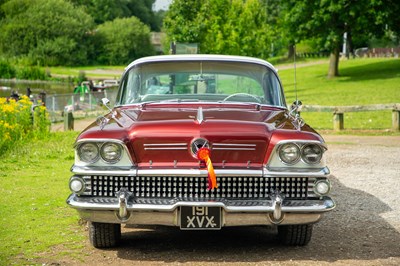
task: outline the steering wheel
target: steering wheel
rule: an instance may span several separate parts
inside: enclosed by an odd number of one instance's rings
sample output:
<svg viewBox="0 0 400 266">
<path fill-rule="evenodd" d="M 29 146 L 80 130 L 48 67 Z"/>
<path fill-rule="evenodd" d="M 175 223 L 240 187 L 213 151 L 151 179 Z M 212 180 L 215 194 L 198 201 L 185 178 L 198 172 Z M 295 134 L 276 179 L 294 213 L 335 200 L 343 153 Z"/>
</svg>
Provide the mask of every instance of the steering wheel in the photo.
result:
<svg viewBox="0 0 400 266">
<path fill-rule="evenodd" d="M 255 96 L 251 94 L 245 93 L 235 93 L 233 94 L 232 94 L 223 99 L 223 102 L 227 101 L 231 98 L 238 96 L 246 96 L 254 99 L 259 103 L 261 103 L 261 100 Z"/>
</svg>

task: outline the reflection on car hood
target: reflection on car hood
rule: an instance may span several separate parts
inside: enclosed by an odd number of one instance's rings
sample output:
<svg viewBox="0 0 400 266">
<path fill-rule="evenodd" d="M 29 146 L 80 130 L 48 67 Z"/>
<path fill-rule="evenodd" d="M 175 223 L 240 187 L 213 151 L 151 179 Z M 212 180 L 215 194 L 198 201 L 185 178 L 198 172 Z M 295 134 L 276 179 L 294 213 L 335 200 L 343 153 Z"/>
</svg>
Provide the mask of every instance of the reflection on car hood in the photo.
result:
<svg viewBox="0 0 400 266">
<path fill-rule="evenodd" d="M 227 106 L 182 104 L 155 104 L 130 109 L 125 107 L 119 110 L 119 124 L 112 120 L 102 130 L 94 123 L 83 132 L 79 138 L 114 138 L 123 140 L 132 148 L 139 167 L 166 167 L 178 164 L 179 167 L 198 167 L 198 162 L 194 154 L 196 149 L 193 145 L 194 140 L 205 139 L 212 151 L 212 160 L 216 167 L 261 167 L 265 160 L 265 155 L 273 132 L 278 129 L 297 131 L 293 125 L 293 118 L 289 116 L 286 109 L 269 107 L 262 107 L 256 104 L 232 104 Z M 313 131 L 306 126 L 306 130 Z"/>
</svg>

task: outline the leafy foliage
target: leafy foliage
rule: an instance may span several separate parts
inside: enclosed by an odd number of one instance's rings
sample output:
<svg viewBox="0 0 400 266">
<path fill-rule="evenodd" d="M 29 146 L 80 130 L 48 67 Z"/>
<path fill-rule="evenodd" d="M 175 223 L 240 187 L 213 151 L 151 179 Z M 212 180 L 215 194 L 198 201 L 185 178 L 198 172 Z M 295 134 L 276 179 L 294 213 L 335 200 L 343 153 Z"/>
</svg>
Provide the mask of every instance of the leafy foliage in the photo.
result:
<svg viewBox="0 0 400 266">
<path fill-rule="evenodd" d="M 271 51 L 271 44 L 272 28 L 267 22 L 267 10 L 263 3 L 257 0 L 250 0 L 246 1 L 238 0 L 211 0 L 203 1 L 193 0 L 189 1 L 179 0 L 175 0 L 170 7 L 164 20 L 165 29 L 171 41 L 199 43 L 201 52 L 206 53 L 231 54 L 236 55 L 254 56 L 264 58 L 268 58 Z"/>
<path fill-rule="evenodd" d="M 145 25 L 136 17 L 129 18 L 116 19 L 111 22 L 107 22 L 98 26 L 97 36 L 99 39 L 101 50 L 98 51 L 100 63 L 113 64 L 126 64 L 137 58 L 153 54 L 154 52 L 150 42 L 150 29 Z"/>
<path fill-rule="evenodd" d="M 16 75 L 16 71 L 15 67 L 13 67 L 10 63 L 6 61 L 0 60 L 0 78 L 9 79 L 14 78 Z"/>
<path fill-rule="evenodd" d="M 78 63 L 87 63 L 87 55 L 90 36 L 88 34 L 94 27 L 92 18 L 85 13 L 82 8 L 75 7 L 68 2 L 61 0 L 35 0 L 31 1 L 23 0 L 10 0 L 1 6 L 5 14 L 5 18 L 0 27 L 0 38 L 3 40 L 2 45 L 3 52 L 11 57 L 15 57 L 26 56 L 32 64 L 62 65 L 70 65 Z"/>
<path fill-rule="evenodd" d="M 12 99 L 0 98 L 0 135 L 2 136 L 0 140 L 0 152 L 1 154 L 17 142 L 32 138 L 41 139 L 48 136 L 50 123 L 49 117 L 44 106 L 37 106 L 33 108 L 33 104 L 27 96 L 23 96 L 19 101 Z"/>
<path fill-rule="evenodd" d="M 300 1 L 292 0 L 282 0 L 285 16 L 285 20 L 284 27 L 295 42 L 308 39 L 313 39 L 317 41 L 321 49 L 325 49 L 331 52 L 332 60 L 328 76 L 338 76 L 338 61 L 340 49 L 343 42 L 343 37 L 344 33 L 348 33 L 348 38 L 352 39 L 352 36 L 382 36 L 385 31 L 386 25 L 391 25 L 393 29 L 400 30 L 400 23 L 397 25 L 391 21 L 399 21 L 398 17 L 399 5 L 390 0 L 382 1 L 376 1 L 362 0 L 358 1 L 338 0 L 329 1 L 323 0 L 304 0 Z"/>
<path fill-rule="evenodd" d="M 18 68 L 16 76 L 16 78 L 26 80 L 45 80 L 47 79 L 47 75 L 45 71 L 39 67 L 35 66 L 26 67 Z"/>
<path fill-rule="evenodd" d="M 147 25 L 154 31 L 159 31 L 161 27 L 161 20 L 159 16 L 162 16 L 162 11 L 161 13 L 155 12 L 151 9 L 155 1 L 156 0 L 71 0 L 78 5 L 83 7 L 88 14 L 92 16 L 96 24 L 102 24 L 108 21 L 112 21 L 117 18 L 126 18 L 134 16 L 140 19 L 143 23 Z"/>
</svg>

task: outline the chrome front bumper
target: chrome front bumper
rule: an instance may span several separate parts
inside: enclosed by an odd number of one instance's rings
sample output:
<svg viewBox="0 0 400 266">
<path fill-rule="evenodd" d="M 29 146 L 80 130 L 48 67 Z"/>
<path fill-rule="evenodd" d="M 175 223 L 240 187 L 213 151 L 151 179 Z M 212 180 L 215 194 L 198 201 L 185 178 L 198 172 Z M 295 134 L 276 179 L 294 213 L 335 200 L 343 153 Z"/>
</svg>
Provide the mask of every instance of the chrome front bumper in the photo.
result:
<svg viewBox="0 0 400 266">
<path fill-rule="evenodd" d="M 180 206 L 190 206 L 221 207 L 222 226 L 260 225 L 281 224 L 302 224 L 315 223 L 322 217 L 323 213 L 331 210 L 335 208 L 335 203 L 330 197 L 325 197 L 315 200 L 287 200 L 279 199 L 230 201 L 232 200 L 216 201 L 185 201 L 178 199 L 161 200 L 159 199 L 134 199 L 123 193 L 114 198 L 96 197 L 79 197 L 72 193 L 66 201 L 71 207 L 77 209 L 82 219 L 93 222 L 112 223 L 120 223 L 136 225 L 157 225 L 180 226 L 179 216 Z"/>
</svg>

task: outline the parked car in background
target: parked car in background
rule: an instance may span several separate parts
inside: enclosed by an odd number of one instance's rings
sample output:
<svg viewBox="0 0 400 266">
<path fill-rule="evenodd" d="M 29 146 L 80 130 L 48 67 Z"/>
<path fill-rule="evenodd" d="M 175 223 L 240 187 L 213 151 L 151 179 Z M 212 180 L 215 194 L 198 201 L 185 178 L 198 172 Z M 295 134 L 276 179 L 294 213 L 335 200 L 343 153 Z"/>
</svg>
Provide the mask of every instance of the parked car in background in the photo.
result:
<svg viewBox="0 0 400 266">
<path fill-rule="evenodd" d="M 266 61 L 248 57 L 213 55 L 168 55 L 143 58 L 135 61 L 126 68 L 122 77 L 115 106 L 111 109 L 106 98 L 102 102 L 109 110 L 108 114 L 99 118 L 79 135 L 75 144 L 75 162 L 71 169 L 73 175 L 68 183 L 72 193 L 66 202 L 78 211 L 81 217 L 89 222 L 89 234 L 91 243 L 98 248 L 112 247 L 118 245 L 121 235 L 121 224 L 141 226 L 156 225 L 176 226 L 183 230 L 219 230 L 227 226 L 257 226 L 262 225 L 276 227 L 281 241 L 289 245 L 306 245 L 311 239 L 313 226 L 324 214 L 335 207 L 335 203 L 328 195 L 330 191 L 329 171 L 323 155 L 327 149 L 324 139 L 298 116 L 298 103 L 291 109 L 287 108 L 281 82 L 274 67 Z"/>
</svg>

